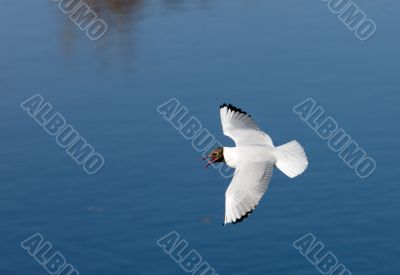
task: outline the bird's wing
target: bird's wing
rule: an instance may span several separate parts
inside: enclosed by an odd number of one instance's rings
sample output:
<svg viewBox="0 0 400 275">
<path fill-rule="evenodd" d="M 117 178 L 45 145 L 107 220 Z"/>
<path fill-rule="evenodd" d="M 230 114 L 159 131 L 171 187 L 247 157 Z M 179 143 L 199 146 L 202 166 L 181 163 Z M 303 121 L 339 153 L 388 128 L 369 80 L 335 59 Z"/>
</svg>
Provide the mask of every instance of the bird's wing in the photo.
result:
<svg viewBox="0 0 400 275">
<path fill-rule="evenodd" d="M 225 217 L 224 224 L 231 223 L 236 223 L 241 221 L 252 213 L 252 212 L 258 204 L 268 187 L 272 175 L 273 167 L 273 162 L 254 162 L 248 161 L 246 162 L 239 162 L 236 168 L 235 173 L 225 195 Z"/>
<path fill-rule="evenodd" d="M 224 104 L 220 106 L 220 114 L 223 131 L 224 135 L 232 138 L 237 146 L 246 145 L 269 145 L 273 146 L 272 139 L 256 125 L 255 121 L 245 112 L 229 104 L 229 105 Z"/>
</svg>

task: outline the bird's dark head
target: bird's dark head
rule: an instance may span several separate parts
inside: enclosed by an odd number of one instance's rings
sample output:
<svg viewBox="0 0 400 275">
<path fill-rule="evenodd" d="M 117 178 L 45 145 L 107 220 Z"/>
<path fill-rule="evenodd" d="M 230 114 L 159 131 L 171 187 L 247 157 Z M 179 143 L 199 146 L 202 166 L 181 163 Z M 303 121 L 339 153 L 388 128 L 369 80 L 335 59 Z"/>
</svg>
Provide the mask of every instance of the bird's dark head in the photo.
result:
<svg viewBox="0 0 400 275">
<path fill-rule="evenodd" d="M 224 162 L 223 147 L 219 147 L 215 149 L 206 157 L 202 160 L 208 159 L 208 164 L 205 166 L 207 167 L 212 164 L 218 162 Z"/>
</svg>

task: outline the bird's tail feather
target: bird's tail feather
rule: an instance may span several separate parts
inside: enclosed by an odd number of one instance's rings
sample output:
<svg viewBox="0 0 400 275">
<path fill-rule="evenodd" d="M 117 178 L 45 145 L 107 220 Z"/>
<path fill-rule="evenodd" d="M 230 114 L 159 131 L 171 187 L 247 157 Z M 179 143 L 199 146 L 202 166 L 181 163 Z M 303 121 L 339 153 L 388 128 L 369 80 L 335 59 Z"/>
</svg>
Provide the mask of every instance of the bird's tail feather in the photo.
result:
<svg viewBox="0 0 400 275">
<path fill-rule="evenodd" d="M 306 169 L 308 165 L 308 160 L 303 148 L 297 141 L 294 140 L 281 146 L 276 147 L 276 156 L 277 160 L 276 165 L 281 171 L 289 177 L 293 178 L 303 173 Z"/>
</svg>

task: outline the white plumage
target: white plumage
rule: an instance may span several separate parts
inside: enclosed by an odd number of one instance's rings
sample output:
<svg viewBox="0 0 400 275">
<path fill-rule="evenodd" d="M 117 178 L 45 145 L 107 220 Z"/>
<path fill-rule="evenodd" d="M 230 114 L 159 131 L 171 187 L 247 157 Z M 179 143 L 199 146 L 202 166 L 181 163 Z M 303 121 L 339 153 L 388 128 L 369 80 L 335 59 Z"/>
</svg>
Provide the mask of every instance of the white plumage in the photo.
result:
<svg viewBox="0 0 400 275">
<path fill-rule="evenodd" d="M 236 147 L 223 147 L 223 154 L 226 164 L 235 169 L 234 175 L 225 195 L 226 199 L 225 204 L 225 215 L 224 224 L 240 222 L 250 214 L 259 203 L 267 189 L 272 175 L 273 167 L 275 166 L 288 176 L 292 178 L 304 172 L 308 165 L 307 158 L 303 149 L 297 141 L 292 141 L 284 145 L 276 147 L 274 146 L 271 138 L 257 126 L 254 120 L 245 112 L 231 105 L 224 104 L 220 108 L 220 114 L 223 132 L 227 136 L 234 140 Z"/>
</svg>

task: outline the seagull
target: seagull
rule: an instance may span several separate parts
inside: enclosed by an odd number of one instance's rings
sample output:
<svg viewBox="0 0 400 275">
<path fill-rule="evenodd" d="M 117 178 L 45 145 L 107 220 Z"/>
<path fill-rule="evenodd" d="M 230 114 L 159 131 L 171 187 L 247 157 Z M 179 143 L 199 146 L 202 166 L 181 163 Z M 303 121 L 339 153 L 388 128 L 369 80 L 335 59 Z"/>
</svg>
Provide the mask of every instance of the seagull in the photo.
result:
<svg viewBox="0 0 400 275">
<path fill-rule="evenodd" d="M 208 163 L 206 167 L 214 163 L 222 162 L 235 170 L 233 177 L 225 195 L 225 216 L 223 226 L 230 223 L 235 224 L 242 221 L 250 215 L 257 206 L 268 187 L 272 174 L 273 168 L 276 167 L 291 179 L 303 173 L 309 164 L 303 148 L 296 140 L 294 140 L 283 145 L 275 147 L 270 136 L 260 129 L 250 115 L 238 108 L 230 104 L 224 104 L 220 106 L 220 116 L 223 130 L 223 134 L 231 138 L 235 143 L 236 147 L 219 147 L 215 149 L 207 156 L 203 160 L 208 158 Z"/>
</svg>

